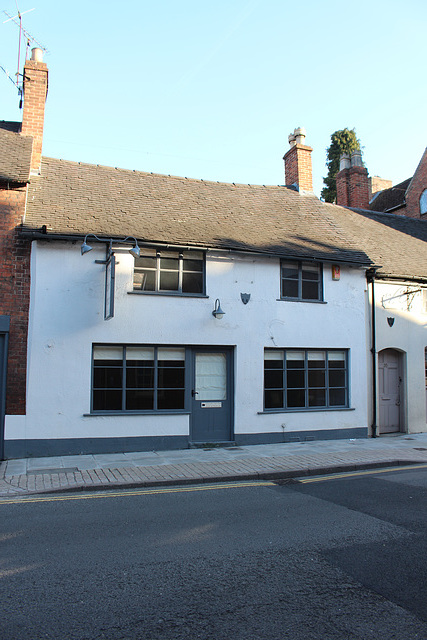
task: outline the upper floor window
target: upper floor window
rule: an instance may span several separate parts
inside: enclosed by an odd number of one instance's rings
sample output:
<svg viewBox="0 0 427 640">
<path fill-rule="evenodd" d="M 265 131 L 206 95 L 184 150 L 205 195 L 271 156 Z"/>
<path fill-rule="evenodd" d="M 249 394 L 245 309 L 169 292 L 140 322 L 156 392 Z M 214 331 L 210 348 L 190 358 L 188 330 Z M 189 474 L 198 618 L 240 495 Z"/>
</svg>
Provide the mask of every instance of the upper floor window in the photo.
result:
<svg viewBox="0 0 427 640">
<path fill-rule="evenodd" d="M 419 206 L 420 204 L 420 215 L 426 214 L 427 212 L 427 188 L 426 190 L 425 188 L 420 197 Z"/>
<path fill-rule="evenodd" d="M 205 285 L 205 257 L 203 252 L 186 250 L 178 251 L 148 249 L 143 251 L 144 255 L 135 259 L 133 288 L 137 291 L 172 293 L 177 293 L 193 295 L 200 295 L 204 293 Z"/>
<path fill-rule="evenodd" d="M 323 300 L 322 271 L 322 267 L 321 263 L 296 261 L 281 261 L 281 298 L 295 300 L 312 300 L 319 301 Z"/>
</svg>

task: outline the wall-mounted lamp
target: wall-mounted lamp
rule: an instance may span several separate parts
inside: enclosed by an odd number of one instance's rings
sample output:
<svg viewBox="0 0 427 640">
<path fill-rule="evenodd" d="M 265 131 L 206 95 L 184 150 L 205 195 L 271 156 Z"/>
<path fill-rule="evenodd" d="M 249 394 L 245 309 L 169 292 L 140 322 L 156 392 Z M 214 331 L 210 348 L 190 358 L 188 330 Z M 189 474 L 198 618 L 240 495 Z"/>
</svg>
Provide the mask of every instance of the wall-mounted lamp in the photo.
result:
<svg viewBox="0 0 427 640">
<path fill-rule="evenodd" d="M 219 299 L 216 299 L 214 309 L 212 312 L 212 315 L 217 319 L 222 319 L 225 314 L 225 313 L 221 308 Z"/>
<path fill-rule="evenodd" d="M 108 240 L 100 238 L 94 234 L 87 234 L 81 246 L 81 256 L 93 249 L 94 248 L 87 243 L 87 239 L 90 235 L 95 238 L 101 242 L 108 242 L 109 246 L 108 253 L 111 254 L 112 252 L 112 245 L 113 239 Z M 128 251 L 134 258 L 138 258 L 140 255 L 140 249 L 138 245 L 137 241 L 135 237 L 129 236 L 121 240 L 119 239 L 116 241 L 120 243 L 125 243 L 130 240 L 136 244 Z"/>
<path fill-rule="evenodd" d="M 113 248 L 113 238 L 101 238 L 94 234 L 90 233 L 85 235 L 81 248 L 81 256 L 87 253 L 94 248 L 87 243 L 87 239 L 90 235 L 98 241 L 106 244 L 106 255 L 105 260 L 95 260 L 95 264 L 101 264 L 105 265 L 105 284 L 104 307 L 104 320 L 108 320 L 114 317 L 115 280 L 115 270 L 116 260 Z M 114 241 L 119 244 L 123 244 L 131 241 L 135 245 L 129 249 L 129 253 L 135 258 L 140 257 L 140 249 L 137 241 L 135 237 L 129 236 L 122 239 L 115 239 Z"/>
</svg>

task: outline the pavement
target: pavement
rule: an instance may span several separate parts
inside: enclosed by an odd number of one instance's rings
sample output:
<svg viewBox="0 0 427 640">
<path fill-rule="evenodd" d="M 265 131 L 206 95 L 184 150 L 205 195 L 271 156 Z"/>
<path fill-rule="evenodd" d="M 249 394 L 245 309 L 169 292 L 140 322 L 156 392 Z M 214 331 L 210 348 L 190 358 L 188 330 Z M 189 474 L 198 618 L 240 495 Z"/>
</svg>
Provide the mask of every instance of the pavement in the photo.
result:
<svg viewBox="0 0 427 640">
<path fill-rule="evenodd" d="M 337 472 L 402 465 L 427 463 L 427 433 L 419 434 L 399 434 L 375 438 L 300 442 L 260 445 L 165 451 L 83 455 L 17 459 L 0 462 L 0 497 L 8 497 L 29 494 L 191 484 L 245 480 L 263 480 L 293 478 Z"/>
</svg>

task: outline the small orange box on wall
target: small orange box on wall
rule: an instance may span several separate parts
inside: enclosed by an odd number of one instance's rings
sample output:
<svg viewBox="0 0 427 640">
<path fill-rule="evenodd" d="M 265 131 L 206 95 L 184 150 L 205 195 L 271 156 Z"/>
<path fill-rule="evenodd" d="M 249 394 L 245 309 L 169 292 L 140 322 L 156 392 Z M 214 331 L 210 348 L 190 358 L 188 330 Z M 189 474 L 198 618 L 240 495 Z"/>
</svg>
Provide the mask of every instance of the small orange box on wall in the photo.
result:
<svg viewBox="0 0 427 640">
<path fill-rule="evenodd" d="M 340 281 L 340 266 L 338 265 L 332 265 L 332 280 L 338 281 L 339 279 Z"/>
</svg>

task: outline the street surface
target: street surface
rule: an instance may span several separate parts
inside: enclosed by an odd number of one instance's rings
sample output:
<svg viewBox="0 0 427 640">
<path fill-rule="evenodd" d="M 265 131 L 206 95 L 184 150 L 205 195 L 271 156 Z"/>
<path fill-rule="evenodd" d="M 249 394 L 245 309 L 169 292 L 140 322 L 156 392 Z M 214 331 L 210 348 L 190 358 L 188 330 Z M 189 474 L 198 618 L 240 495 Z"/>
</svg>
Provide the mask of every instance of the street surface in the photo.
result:
<svg viewBox="0 0 427 640">
<path fill-rule="evenodd" d="M 330 479 L 306 478 L 303 482 L 279 485 L 267 482 L 143 489 L 98 493 L 43 495 L 0 500 L 0 640 L 370 640 L 427 640 L 427 472 L 425 468 L 362 472 Z"/>
</svg>

